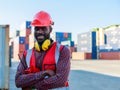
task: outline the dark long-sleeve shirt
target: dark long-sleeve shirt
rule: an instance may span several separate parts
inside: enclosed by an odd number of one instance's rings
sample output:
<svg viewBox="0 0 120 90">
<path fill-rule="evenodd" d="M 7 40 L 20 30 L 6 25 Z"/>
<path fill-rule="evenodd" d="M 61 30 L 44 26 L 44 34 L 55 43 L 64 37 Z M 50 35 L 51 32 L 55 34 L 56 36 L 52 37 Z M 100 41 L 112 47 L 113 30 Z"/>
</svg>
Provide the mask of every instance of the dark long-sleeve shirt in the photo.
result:
<svg viewBox="0 0 120 90">
<path fill-rule="evenodd" d="M 56 66 L 56 73 L 55 75 L 45 79 L 44 80 L 43 75 L 44 71 L 36 72 L 38 73 L 25 74 L 25 70 L 26 68 L 24 67 L 27 67 L 26 60 L 25 62 L 24 58 L 22 58 L 22 62 L 19 63 L 16 74 L 15 78 L 16 86 L 19 87 L 23 88 L 28 87 L 34 87 L 38 89 L 36 90 L 47 90 L 52 88 L 56 88 L 65 86 L 65 83 L 68 79 L 68 77 L 70 69 L 70 52 L 68 48 L 67 47 L 63 47 L 63 48 L 60 52 L 60 56 L 58 62 Z M 46 51 L 43 51 L 39 52 L 35 51 L 36 55 L 35 53 L 36 63 L 36 67 L 40 67 L 42 64 L 42 59 L 38 59 L 41 58 L 43 58 L 46 53 Z"/>
</svg>

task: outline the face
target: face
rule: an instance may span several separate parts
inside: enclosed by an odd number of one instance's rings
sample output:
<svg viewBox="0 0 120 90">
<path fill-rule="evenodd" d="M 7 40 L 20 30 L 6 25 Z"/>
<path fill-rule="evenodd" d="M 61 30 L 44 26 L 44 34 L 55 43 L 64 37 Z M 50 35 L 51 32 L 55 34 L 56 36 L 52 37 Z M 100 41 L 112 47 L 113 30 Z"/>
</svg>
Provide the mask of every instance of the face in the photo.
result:
<svg viewBox="0 0 120 90">
<path fill-rule="evenodd" d="M 34 28 L 34 35 L 36 39 L 38 42 L 39 43 L 41 43 L 45 41 L 45 40 L 50 38 L 50 34 L 52 30 L 53 29 L 49 26 L 43 27 L 38 27 L 38 26 Z"/>
</svg>

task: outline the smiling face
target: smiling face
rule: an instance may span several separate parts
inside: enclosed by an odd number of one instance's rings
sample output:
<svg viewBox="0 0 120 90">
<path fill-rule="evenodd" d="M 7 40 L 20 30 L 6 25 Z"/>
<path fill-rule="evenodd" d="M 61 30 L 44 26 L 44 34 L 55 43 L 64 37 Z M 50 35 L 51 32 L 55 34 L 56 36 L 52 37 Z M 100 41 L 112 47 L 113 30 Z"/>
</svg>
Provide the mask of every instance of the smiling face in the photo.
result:
<svg viewBox="0 0 120 90">
<path fill-rule="evenodd" d="M 47 26 L 43 27 L 36 26 L 34 29 L 34 35 L 36 39 L 39 44 L 42 44 L 45 40 L 50 38 L 50 34 L 52 30 L 51 26 Z"/>
</svg>

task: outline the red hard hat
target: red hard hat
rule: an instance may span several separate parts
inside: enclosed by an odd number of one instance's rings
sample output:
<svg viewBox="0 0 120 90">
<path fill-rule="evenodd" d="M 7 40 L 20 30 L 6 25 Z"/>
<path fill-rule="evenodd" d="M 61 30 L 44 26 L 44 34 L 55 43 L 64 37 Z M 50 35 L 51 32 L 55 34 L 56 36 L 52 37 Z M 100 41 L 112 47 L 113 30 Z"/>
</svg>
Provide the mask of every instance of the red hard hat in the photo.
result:
<svg viewBox="0 0 120 90">
<path fill-rule="evenodd" d="M 45 11 L 41 11 L 37 13 L 34 18 L 32 22 L 31 23 L 32 26 L 49 26 L 54 24 L 54 23 L 51 19 L 50 15 L 46 12 Z"/>
</svg>

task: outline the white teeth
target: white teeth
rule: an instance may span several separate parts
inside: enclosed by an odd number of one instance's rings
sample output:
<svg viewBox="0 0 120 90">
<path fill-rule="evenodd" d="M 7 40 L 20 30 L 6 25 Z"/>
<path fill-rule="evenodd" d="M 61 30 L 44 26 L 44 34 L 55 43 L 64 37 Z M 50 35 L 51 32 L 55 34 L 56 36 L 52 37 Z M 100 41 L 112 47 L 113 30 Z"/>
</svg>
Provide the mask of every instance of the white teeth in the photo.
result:
<svg viewBox="0 0 120 90">
<path fill-rule="evenodd" d="M 41 35 L 41 36 L 36 37 L 39 39 L 43 39 L 45 37 Z"/>
</svg>

